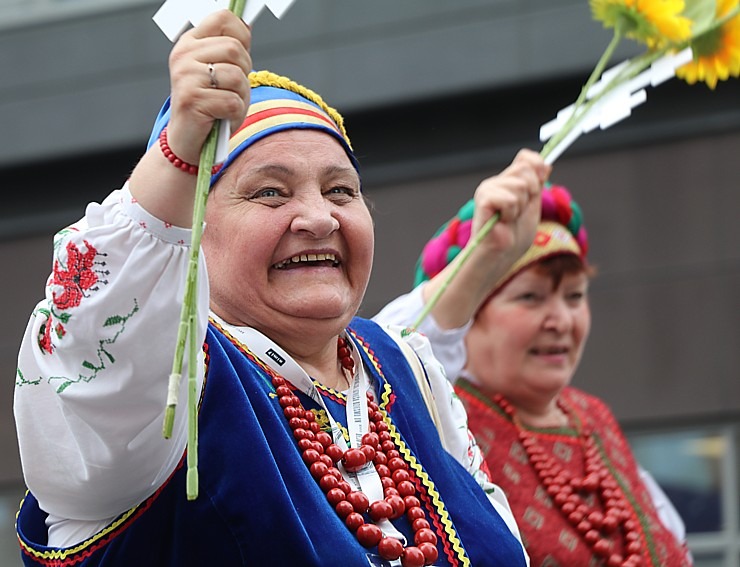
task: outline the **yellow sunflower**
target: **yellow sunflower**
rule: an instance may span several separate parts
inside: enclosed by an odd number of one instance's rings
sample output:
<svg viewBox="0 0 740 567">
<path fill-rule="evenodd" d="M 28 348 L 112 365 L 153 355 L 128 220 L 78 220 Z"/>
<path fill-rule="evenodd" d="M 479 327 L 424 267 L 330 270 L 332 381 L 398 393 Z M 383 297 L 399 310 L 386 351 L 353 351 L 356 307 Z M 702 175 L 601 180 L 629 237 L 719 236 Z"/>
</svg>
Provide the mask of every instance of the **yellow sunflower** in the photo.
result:
<svg viewBox="0 0 740 567">
<path fill-rule="evenodd" d="M 668 43 L 675 43 L 690 38 L 692 21 L 683 15 L 685 5 L 683 0 L 590 0 L 593 17 L 602 22 L 606 28 L 616 28 L 619 23 L 625 36 L 646 44 L 651 48 L 663 46 Z"/>
<path fill-rule="evenodd" d="M 701 81 L 705 82 L 711 89 L 715 88 L 718 81 L 740 76 L 740 11 L 738 7 L 739 0 L 716 0 L 716 20 L 720 20 L 734 11 L 736 14 L 719 27 L 700 35 L 690 43 L 695 57 L 693 61 L 677 69 L 676 75 L 691 84 Z"/>
</svg>

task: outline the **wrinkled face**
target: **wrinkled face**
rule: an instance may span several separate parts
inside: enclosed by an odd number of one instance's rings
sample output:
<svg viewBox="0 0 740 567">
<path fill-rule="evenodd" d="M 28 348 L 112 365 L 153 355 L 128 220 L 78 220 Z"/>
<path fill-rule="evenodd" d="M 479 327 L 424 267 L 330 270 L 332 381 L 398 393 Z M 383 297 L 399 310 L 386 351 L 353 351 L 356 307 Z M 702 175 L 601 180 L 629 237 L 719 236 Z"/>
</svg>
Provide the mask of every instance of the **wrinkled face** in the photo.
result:
<svg viewBox="0 0 740 567">
<path fill-rule="evenodd" d="M 250 146 L 228 169 L 212 190 L 207 207 L 203 247 L 209 274 L 212 310 L 230 323 L 251 326 L 276 339 L 280 334 L 294 332 L 301 324 L 315 321 L 334 323 L 340 328 L 345 326 L 358 309 L 369 279 L 374 249 L 373 225 L 369 211 L 360 192 L 360 179 L 340 144 L 328 134 L 313 130 L 290 130 L 270 135 Z"/>
<path fill-rule="evenodd" d="M 590 328 L 590 311 L 587 299 L 588 277 L 582 272 L 565 274 L 559 286 L 554 289 L 552 277 L 531 267 L 516 276 L 480 310 L 466 339 L 468 354 L 467 368 L 487 392 L 504 394 L 515 405 L 529 401 L 543 402 L 552 398 L 565 386 L 569 384 L 580 360 Z"/>
</svg>

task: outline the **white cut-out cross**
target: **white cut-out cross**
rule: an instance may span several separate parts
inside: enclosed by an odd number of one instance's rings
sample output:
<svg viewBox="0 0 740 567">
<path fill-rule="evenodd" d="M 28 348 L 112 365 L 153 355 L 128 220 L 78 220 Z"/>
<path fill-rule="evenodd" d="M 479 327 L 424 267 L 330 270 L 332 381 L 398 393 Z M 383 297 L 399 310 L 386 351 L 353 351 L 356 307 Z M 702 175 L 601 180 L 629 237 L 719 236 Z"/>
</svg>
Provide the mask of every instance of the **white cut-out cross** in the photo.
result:
<svg viewBox="0 0 740 567">
<path fill-rule="evenodd" d="M 674 76 L 676 69 L 692 60 L 692 52 L 690 47 L 676 54 L 668 54 L 653 62 L 650 67 L 633 78 L 618 86 L 613 88 L 579 117 L 578 121 L 567 136 L 554 147 L 545 160 L 550 165 L 582 134 L 590 132 L 598 126 L 604 130 L 631 115 L 631 109 L 646 101 L 647 97 L 645 87 L 658 85 Z M 540 127 L 540 140 L 544 142 L 549 139 L 563 128 L 573 114 L 574 104 L 560 110 L 555 118 Z M 599 80 L 589 90 L 587 96 L 589 100 L 601 93 L 621 71 L 628 66 L 629 60 L 624 62 L 604 72 Z"/>
<path fill-rule="evenodd" d="M 229 0 L 166 0 L 152 18 L 171 41 L 175 42 L 184 31 L 191 25 L 196 26 L 208 15 L 216 11 L 229 8 Z M 241 18 L 250 26 L 262 11 L 264 7 L 268 7 L 279 20 L 295 0 L 248 0 Z"/>
</svg>

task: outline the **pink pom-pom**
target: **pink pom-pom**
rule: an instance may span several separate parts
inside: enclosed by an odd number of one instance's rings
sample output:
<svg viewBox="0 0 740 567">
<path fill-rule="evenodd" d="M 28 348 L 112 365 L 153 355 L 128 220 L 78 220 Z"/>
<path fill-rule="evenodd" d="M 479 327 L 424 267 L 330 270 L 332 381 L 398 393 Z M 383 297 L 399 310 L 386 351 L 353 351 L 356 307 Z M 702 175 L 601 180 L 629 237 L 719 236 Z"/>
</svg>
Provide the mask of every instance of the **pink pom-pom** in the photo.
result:
<svg viewBox="0 0 740 567">
<path fill-rule="evenodd" d="M 460 223 L 457 233 L 457 238 L 455 244 L 461 248 L 462 248 L 467 244 L 470 239 L 472 230 L 472 220 L 468 220 Z"/>
<path fill-rule="evenodd" d="M 429 241 L 423 250 L 422 255 L 422 267 L 424 272 L 429 278 L 433 277 L 441 271 L 446 265 L 446 252 L 449 247 L 448 239 L 446 233 L 442 233 L 436 238 Z"/>
</svg>

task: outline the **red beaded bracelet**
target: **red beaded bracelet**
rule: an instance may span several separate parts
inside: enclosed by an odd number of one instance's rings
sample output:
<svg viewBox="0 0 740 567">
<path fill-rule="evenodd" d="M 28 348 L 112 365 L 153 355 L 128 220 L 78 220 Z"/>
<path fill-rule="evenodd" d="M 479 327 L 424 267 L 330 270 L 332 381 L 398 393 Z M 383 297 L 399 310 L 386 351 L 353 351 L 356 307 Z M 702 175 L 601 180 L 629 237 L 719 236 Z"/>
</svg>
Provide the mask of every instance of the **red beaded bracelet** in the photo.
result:
<svg viewBox="0 0 740 567">
<path fill-rule="evenodd" d="M 164 156 L 177 168 L 191 175 L 197 175 L 199 169 L 197 165 L 190 164 L 182 160 L 174 154 L 169 146 L 167 139 L 167 128 L 165 127 L 162 131 L 159 137 L 159 146 Z M 216 173 L 221 169 L 221 164 L 213 166 L 211 173 L 212 175 Z"/>
</svg>

